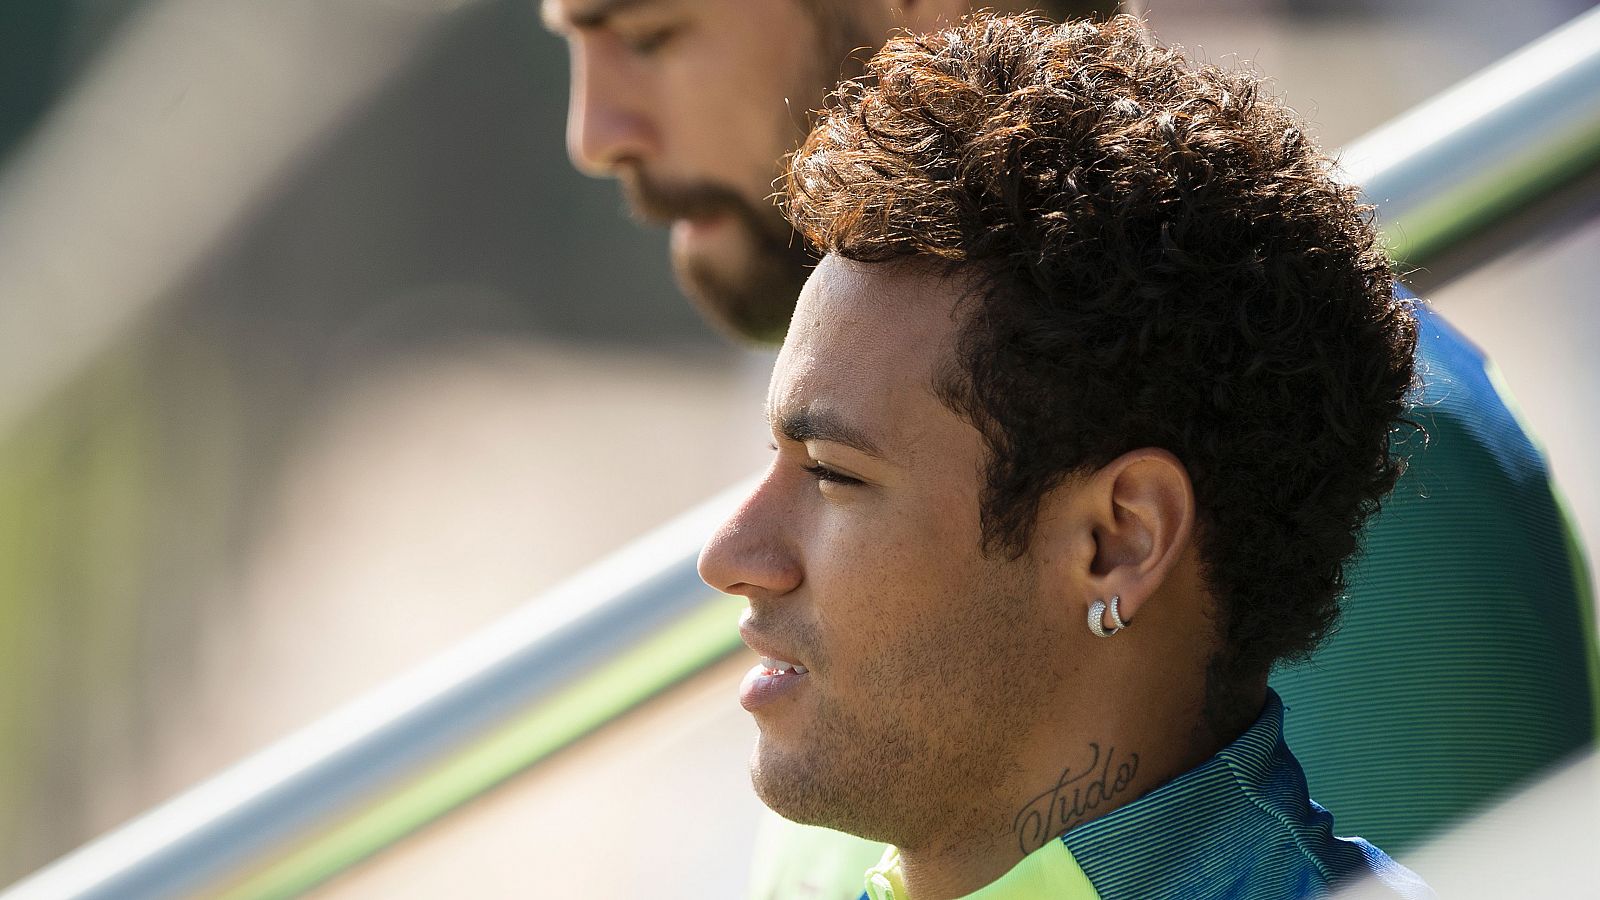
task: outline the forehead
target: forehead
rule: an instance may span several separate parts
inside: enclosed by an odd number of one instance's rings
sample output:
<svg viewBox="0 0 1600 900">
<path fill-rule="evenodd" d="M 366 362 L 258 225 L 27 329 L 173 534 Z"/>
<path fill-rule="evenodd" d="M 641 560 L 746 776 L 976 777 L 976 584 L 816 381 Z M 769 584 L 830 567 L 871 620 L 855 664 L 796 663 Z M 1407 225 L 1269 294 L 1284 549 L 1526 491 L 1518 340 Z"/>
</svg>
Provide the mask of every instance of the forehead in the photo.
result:
<svg viewBox="0 0 1600 900">
<path fill-rule="evenodd" d="M 829 255 L 818 265 L 802 291 L 769 388 L 769 407 L 775 411 L 826 408 L 890 431 L 947 410 L 932 391 L 937 369 L 951 354 L 957 325 L 957 307 L 965 288 L 965 280 L 938 274 L 926 265 L 901 263 L 860 263 Z"/>
</svg>

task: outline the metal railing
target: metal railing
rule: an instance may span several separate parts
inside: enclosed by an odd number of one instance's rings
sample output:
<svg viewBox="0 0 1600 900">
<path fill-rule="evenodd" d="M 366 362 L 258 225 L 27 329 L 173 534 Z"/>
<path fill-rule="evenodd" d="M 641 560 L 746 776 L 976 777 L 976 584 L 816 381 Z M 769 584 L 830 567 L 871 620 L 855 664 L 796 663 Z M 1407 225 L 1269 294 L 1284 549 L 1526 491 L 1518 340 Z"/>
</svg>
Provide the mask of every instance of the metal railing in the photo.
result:
<svg viewBox="0 0 1600 900">
<path fill-rule="evenodd" d="M 1422 264 L 1501 219 L 1540 200 L 1592 170 L 1600 160 L 1600 10 L 1592 10 L 1355 141 L 1340 153 L 1341 168 L 1349 182 L 1363 186 L 1369 200 L 1379 207 L 1379 221 L 1395 259 L 1409 265 Z"/>
<path fill-rule="evenodd" d="M 704 587 L 694 569 L 702 542 L 745 492 L 743 485 L 701 506 L 518 610 L 443 655 L 17 883 L 0 900 L 167 897 L 198 892 L 244 897 L 291 896 L 380 850 L 738 648 L 735 604 Z M 1342 156 L 1343 171 L 1380 207 L 1380 223 L 1397 259 L 1417 264 L 1594 170 L 1600 161 L 1600 10 L 1590 12 L 1351 145 Z"/>
<path fill-rule="evenodd" d="M 705 538 L 749 489 L 741 484 L 596 564 L 441 655 L 21 881 L 2 895 L 6 900 L 173 897 L 199 892 L 244 897 L 292 896 L 403 836 L 741 646 L 736 630 L 737 605 L 708 588 L 697 576 L 696 558 Z"/>
</svg>

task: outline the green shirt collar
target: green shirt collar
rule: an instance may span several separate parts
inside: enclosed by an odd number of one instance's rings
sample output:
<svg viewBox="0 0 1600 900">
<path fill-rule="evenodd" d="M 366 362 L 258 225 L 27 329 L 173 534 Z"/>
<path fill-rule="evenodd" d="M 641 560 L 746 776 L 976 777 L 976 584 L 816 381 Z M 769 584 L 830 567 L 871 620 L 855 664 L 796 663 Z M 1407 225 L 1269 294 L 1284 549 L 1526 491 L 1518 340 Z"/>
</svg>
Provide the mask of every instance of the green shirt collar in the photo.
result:
<svg viewBox="0 0 1600 900">
<path fill-rule="evenodd" d="M 1063 842 L 1053 839 L 1026 857 L 999 879 L 960 900 L 1036 900 L 1043 897 L 1052 900 L 1100 900 L 1085 874 Z M 868 871 L 866 896 L 872 900 L 910 900 L 905 888 L 899 850 L 889 847 L 878 865 Z"/>
<path fill-rule="evenodd" d="M 1260 717 L 1247 731 L 1205 763 L 1128 804 L 1071 830 L 1028 856 L 1003 877 L 962 900 L 1018 900 L 1038 898 L 1172 900 L 1217 897 L 1264 900 L 1317 895 L 1342 882 L 1371 874 L 1394 893 L 1409 897 L 1432 897 L 1419 878 L 1364 841 L 1334 837 L 1330 815 L 1309 799 L 1303 772 L 1283 742 L 1283 704 L 1270 689 Z M 900 874 L 899 855 L 892 848 L 869 874 L 865 897 L 871 900 L 908 900 Z"/>
</svg>

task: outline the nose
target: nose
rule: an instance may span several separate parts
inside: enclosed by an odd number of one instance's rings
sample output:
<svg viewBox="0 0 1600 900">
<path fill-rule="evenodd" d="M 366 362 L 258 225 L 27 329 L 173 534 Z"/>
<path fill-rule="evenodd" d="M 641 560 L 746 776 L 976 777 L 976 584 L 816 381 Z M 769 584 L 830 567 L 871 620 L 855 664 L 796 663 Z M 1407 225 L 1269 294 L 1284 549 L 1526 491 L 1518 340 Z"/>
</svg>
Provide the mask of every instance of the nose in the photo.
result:
<svg viewBox="0 0 1600 900">
<path fill-rule="evenodd" d="M 730 518 L 721 525 L 701 552 L 698 562 L 699 576 L 709 585 L 721 592 L 753 599 L 779 597 L 792 592 L 802 581 L 802 569 L 795 553 L 788 525 L 794 519 L 782 510 L 783 500 L 769 471 L 768 477 L 761 482 Z"/>
<path fill-rule="evenodd" d="M 567 128 L 567 149 L 574 166 L 589 175 L 600 176 L 612 173 L 620 161 L 631 159 L 646 160 L 656 152 L 658 140 L 653 121 L 647 113 L 649 99 L 645 95 L 648 79 L 634 76 L 630 61 L 615 48 L 608 46 L 606 35 L 578 37 L 570 42 L 571 82 Z"/>
</svg>

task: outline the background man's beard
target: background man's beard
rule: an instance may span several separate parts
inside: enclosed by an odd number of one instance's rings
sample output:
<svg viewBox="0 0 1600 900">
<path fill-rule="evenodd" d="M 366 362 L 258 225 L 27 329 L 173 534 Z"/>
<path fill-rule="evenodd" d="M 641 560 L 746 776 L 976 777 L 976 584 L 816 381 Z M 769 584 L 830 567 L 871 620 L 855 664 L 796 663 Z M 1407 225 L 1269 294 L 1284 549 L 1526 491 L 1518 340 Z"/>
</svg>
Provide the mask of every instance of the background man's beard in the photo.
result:
<svg viewBox="0 0 1600 900">
<path fill-rule="evenodd" d="M 620 177 L 633 214 L 643 221 L 659 224 L 725 215 L 731 217 L 730 227 L 737 229 L 748 247 L 740 260 L 727 265 L 706 258 L 674 253 L 674 266 L 680 285 L 713 324 L 738 336 L 759 342 L 781 343 L 799 292 L 816 260 L 774 207 L 762 212 L 732 189 L 706 182 L 669 186 L 653 180 L 636 165 L 624 167 Z"/>
<path fill-rule="evenodd" d="M 703 258 L 674 254 L 674 268 L 682 288 L 713 323 L 737 336 L 759 343 L 776 345 L 783 341 L 799 293 L 816 259 L 797 237 L 793 245 L 757 244 L 735 271 L 728 271 Z"/>
<path fill-rule="evenodd" d="M 680 286 L 712 324 L 733 335 L 760 343 L 781 344 L 800 291 L 818 258 L 791 229 L 773 203 L 759 208 L 735 191 L 710 182 L 670 185 L 652 180 L 637 161 L 623 161 L 617 173 L 635 216 L 645 222 L 666 225 L 673 221 L 728 214 L 748 244 L 748 252 L 736 263 L 719 265 L 710 259 L 674 254 L 673 264 Z M 839 81 L 862 73 L 865 61 L 884 39 L 863 25 L 852 0 L 802 0 L 802 8 L 813 22 L 816 68 L 803 74 L 789 97 L 810 97 L 793 108 L 800 110 L 818 106 Z M 795 121 L 795 146 L 811 126 L 798 112 Z M 775 176 L 782 161 L 773 159 Z"/>
</svg>

